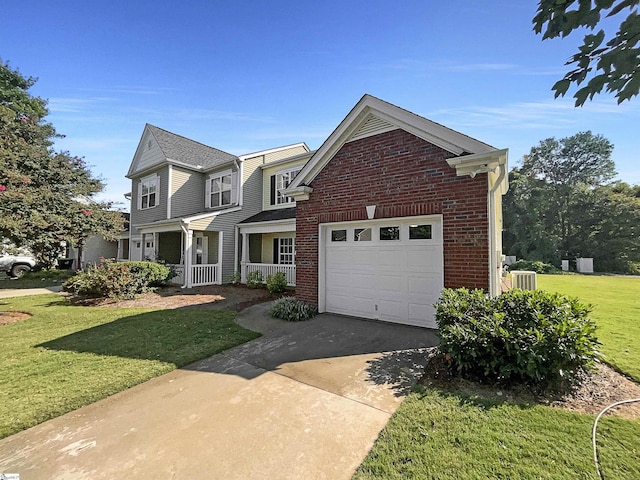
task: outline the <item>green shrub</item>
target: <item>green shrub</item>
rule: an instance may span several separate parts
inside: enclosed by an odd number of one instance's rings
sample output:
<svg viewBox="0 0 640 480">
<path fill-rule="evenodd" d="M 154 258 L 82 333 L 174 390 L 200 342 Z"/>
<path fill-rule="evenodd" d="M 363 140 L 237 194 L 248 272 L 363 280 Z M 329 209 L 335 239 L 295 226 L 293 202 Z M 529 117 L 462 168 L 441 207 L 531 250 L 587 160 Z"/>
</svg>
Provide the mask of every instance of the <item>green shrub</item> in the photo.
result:
<svg viewBox="0 0 640 480">
<path fill-rule="evenodd" d="M 494 298 L 487 297 L 481 290 L 470 291 L 466 289 L 444 289 L 436 307 L 436 319 L 439 329 L 440 351 L 450 359 L 452 368 L 466 378 L 482 382 L 511 384 L 522 383 L 542 389 L 567 387 L 578 380 L 581 373 L 590 370 L 599 355 L 595 324 L 589 317 L 590 307 L 581 304 L 578 300 L 542 291 L 526 291 L 515 289 Z"/>
<path fill-rule="evenodd" d="M 263 284 L 263 276 L 261 271 L 254 271 L 247 274 L 247 280 L 246 285 L 250 288 L 261 288 Z"/>
<path fill-rule="evenodd" d="M 229 282 L 234 285 L 237 285 L 241 283 L 241 273 L 237 271 L 235 271 L 231 276 Z"/>
<path fill-rule="evenodd" d="M 286 276 L 284 272 L 277 272 L 267 276 L 266 281 L 267 288 L 270 293 L 274 295 L 285 291 L 287 286 L 287 280 Z"/>
<path fill-rule="evenodd" d="M 270 311 L 272 317 L 292 322 L 305 321 L 310 319 L 317 315 L 317 309 L 315 305 L 301 301 L 293 297 L 283 297 L 273 302 Z"/>
<path fill-rule="evenodd" d="M 90 266 L 86 272 L 81 272 L 64 283 L 63 289 L 75 295 L 91 297 L 99 297 L 117 299 L 130 299 L 139 294 L 145 293 L 167 284 L 174 274 L 169 267 L 157 263 L 141 261 L 129 262 L 117 262 L 110 260 L 104 260 L 98 265 Z"/>
<path fill-rule="evenodd" d="M 560 270 L 556 266 L 540 261 L 519 260 L 513 264 L 509 266 L 509 271 L 517 270 L 532 271 L 541 274 L 554 273 L 558 273 Z"/>
</svg>

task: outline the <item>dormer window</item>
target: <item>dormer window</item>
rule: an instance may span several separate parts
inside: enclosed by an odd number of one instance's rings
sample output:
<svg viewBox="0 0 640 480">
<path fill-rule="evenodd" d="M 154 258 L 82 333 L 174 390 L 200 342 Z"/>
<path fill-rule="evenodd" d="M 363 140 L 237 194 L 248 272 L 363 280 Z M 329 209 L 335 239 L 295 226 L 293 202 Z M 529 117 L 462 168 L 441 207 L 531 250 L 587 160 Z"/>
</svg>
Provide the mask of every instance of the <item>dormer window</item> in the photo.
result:
<svg viewBox="0 0 640 480">
<path fill-rule="evenodd" d="M 291 203 L 294 203 L 294 199 L 285 195 L 284 191 L 291 183 L 295 177 L 300 171 L 302 167 L 295 167 L 297 168 L 282 171 L 277 173 L 272 177 L 271 188 L 272 186 L 271 201 L 271 205 L 279 205 Z"/>
<path fill-rule="evenodd" d="M 207 208 L 214 208 L 231 205 L 237 203 L 237 173 L 229 170 L 222 172 L 213 174 L 207 179 L 206 190 L 206 204 Z"/>
<path fill-rule="evenodd" d="M 159 199 L 159 185 L 160 183 L 158 174 L 148 177 L 146 177 L 140 180 L 138 192 L 138 208 L 141 210 L 152 208 L 158 205 Z"/>
</svg>

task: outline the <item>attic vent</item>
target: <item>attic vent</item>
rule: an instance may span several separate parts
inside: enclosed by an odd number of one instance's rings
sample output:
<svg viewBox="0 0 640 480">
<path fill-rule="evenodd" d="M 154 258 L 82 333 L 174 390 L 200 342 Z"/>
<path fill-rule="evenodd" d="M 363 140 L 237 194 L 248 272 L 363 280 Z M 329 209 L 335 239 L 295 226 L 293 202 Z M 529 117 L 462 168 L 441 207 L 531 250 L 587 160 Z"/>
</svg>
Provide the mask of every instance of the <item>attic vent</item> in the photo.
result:
<svg viewBox="0 0 640 480">
<path fill-rule="evenodd" d="M 374 135 L 396 129 L 396 126 L 374 115 L 369 115 L 365 121 L 354 133 L 349 140 L 350 141 Z"/>
<path fill-rule="evenodd" d="M 147 149 L 150 150 L 152 145 L 152 142 L 149 138 L 147 145 Z"/>
</svg>

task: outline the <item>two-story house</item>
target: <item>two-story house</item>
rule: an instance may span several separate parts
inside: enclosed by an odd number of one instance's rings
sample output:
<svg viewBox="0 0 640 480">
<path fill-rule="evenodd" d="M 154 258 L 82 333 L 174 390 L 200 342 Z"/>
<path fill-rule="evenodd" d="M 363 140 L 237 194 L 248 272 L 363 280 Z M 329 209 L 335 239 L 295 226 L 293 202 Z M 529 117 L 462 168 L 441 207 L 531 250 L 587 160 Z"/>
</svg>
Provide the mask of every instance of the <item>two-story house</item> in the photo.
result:
<svg viewBox="0 0 640 480">
<path fill-rule="evenodd" d="M 508 190 L 507 150 L 494 147 L 377 98 L 365 95 L 315 152 L 302 143 L 236 156 L 147 124 L 127 175 L 132 181 L 129 259 L 160 259 L 174 266 L 180 274 L 176 281 L 186 287 L 227 282 L 237 273 L 244 283 L 251 272 L 261 271 L 264 279 L 270 274 L 282 270 L 300 299 L 316 304 L 321 311 L 435 328 L 433 305 L 444 287 L 482 288 L 494 295 L 500 293 L 502 210 L 501 196 Z"/>
<path fill-rule="evenodd" d="M 271 240 L 266 231 L 256 230 L 253 223 L 241 228 L 241 222 L 258 215 L 265 209 L 270 211 L 285 210 L 293 204 L 280 193 L 292 180 L 292 176 L 310 156 L 308 147 L 302 143 L 236 156 L 147 124 L 144 130 L 127 175 L 132 180 L 129 255 L 130 260 L 160 260 L 174 266 L 179 275 L 173 281 L 188 287 L 228 282 L 236 271 L 246 277 L 246 268 L 256 269 L 255 264 L 263 261 L 294 265 L 294 247 L 289 228 L 271 230 L 272 238 L 282 238 L 282 251 L 288 250 L 289 255 L 274 255 L 271 251 L 263 252 L 262 244 Z M 262 199 L 265 180 L 268 188 L 273 187 L 273 204 Z M 245 244 L 243 256 L 239 257 L 239 229 Z M 294 284 L 295 272 L 290 268 L 289 276 Z M 238 264 L 238 258 L 243 258 L 242 271 Z M 270 270 L 264 266 L 265 276 Z M 268 236 L 263 242 L 262 233 Z M 295 226 L 295 213 L 292 221 Z"/>
</svg>

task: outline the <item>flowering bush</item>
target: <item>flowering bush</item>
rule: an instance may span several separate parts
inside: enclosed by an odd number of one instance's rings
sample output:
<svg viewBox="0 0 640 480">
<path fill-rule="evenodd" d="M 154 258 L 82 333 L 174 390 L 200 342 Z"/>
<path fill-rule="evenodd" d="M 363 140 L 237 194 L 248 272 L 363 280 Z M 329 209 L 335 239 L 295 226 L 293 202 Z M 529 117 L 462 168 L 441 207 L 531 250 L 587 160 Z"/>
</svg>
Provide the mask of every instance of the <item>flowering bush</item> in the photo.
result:
<svg viewBox="0 0 640 480">
<path fill-rule="evenodd" d="M 167 284 L 173 275 L 169 267 L 157 263 L 140 261 L 132 262 L 118 262 L 103 259 L 99 265 L 90 267 L 86 272 L 81 272 L 63 284 L 64 290 L 78 296 L 99 297 L 117 299 L 130 299 L 139 294 L 145 293 Z"/>
</svg>

